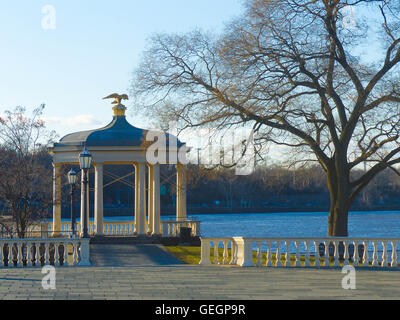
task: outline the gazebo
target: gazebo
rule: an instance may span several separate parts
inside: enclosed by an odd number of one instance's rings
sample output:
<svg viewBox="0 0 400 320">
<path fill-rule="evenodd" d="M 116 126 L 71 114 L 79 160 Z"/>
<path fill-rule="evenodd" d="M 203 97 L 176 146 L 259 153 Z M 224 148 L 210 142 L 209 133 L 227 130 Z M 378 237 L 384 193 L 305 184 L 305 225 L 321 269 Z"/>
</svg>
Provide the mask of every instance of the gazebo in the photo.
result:
<svg viewBox="0 0 400 320">
<path fill-rule="evenodd" d="M 158 235 L 162 232 L 160 222 L 160 167 L 160 163 L 151 164 L 147 159 L 146 152 L 149 144 L 146 140 L 146 134 L 150 131 L 135 127 L 126 120 L 125 112 L 126 108 L 120 101 L 121 96 L 114 95 L 119 97 L 112 103 L 116 104 L 113 108 L 113 119 L 107 126 L 97 129 L 69 134 L 63 137 L 59 142 L 54 144 L 49 150 L 53 157 L 53 220 L 51 229 L 53 235 L 60 234 L 62 229 L 61 216 L 61 169 L 62 165 L 79 165 L 79 153 L 85 148 L 91 152 L 95 175 L 94 190 L 94 221 L 92 235 L 104 236 L 103 206 L 103 165 L 133 165 L 135 174 L 135 191 L 134 222 L 134 229 L 128 234 L 133 235 Z M 186 188 L 185 165 L 181 158 L 174 157 L 178 160 L 174 163 L 177 169 L 176 221 L 181 222 L 186 221 Z M 179 148 L 187 146 L 172 135 L 166 134 L 166 142 L 176 139 L 175 145 L 166 144 L 166 149 L 157 152 L 177 152 Z M 80 221 L 82 222 L 85 210 L 87 215 L 87 221 L 89 221 L 89 188 L 87 185 L 87 210 L 84 209 L 84 188 L 81 189 L 81 204 Z M 148 186 L 146 189 L 146 166 L 148 173 Z M 83 223 L 80 224 L 80 230 L 82 233 Z M 169 156 L 167 164 L 171 164 Z M 146 212 L 148 217 L 146 221 Z"/>
</svg>

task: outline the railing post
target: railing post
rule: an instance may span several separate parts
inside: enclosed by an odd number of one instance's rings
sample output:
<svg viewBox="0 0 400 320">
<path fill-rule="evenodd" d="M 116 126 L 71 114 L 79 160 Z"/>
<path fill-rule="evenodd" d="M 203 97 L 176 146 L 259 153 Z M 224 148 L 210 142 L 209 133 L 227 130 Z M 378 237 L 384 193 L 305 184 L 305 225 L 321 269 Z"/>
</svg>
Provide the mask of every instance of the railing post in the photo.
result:
<svg viewBox="0 0 400 320">
<path fill-rule="evenodd" d="M 237 263 L 239 266 L 246 267 L 254 267 L 254 265 L 252 259 L 252 241 L 248 239 L 246 239 L 242 237 L 235 237 L 233 238 L 237 245 Z"/>
<path fill-rule="evenodd" d="M 199 264 L 202 265 L 207 265 L 211 264 L 210 257 L 210 240 L 208 239 L 201 238 L 201 259 Z"/>
<path fill-rule="evenodd" d="M 90 266 L 91 264 L 89 258 L 90 258 L 89 247 L 89 239 L 81 239 L 80 248 L 80 259 L 79 266 Z"/>
</svg>

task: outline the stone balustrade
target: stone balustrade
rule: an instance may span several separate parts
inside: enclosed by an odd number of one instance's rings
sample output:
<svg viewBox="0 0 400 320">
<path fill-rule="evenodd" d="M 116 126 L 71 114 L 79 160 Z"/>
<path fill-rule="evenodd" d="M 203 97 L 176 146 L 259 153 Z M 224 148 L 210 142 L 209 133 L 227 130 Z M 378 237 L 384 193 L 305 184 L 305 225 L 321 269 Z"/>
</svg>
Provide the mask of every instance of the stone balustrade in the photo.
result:
<svg viewBox="0 0 400 320">
<path fill-rule="evenodd" d="M 5 267 L 40 267 L 45 265 L 62 266 L 90 266 L 89 256 L 90 258 L 89 247 L 89 239 L 82 239 L 78 238 L 74 239 L 64 239 L 60 238 L 54 239 L 39 239 L 32 238 L 28 239 L 0 239 L 0 268 Z"/>
<path fill-rule="evenodd" d="M 161 221 L 159 233 L 164 237 L 180 237 L 180 228 L 184 227 L 191 228 L 191 235 L 195 237 L 200 235 L 200 221 L 187 220 L 181 221 L 170 220 L 168 221 Z M 103 235 L 108 236 L 133 236 L 135 233 L 135 221 L 105 221 L 103 224 Z M 30 238 L 47 238 L 54 235 L 51 231 L 52 223 L 49 222 L 38 225 L 30 226 L 26 232 L 25 237 Z M 65 237 L 69 237 L 71 234 L 71 226 L 70 222 L 62 222 L 60 231 L 56 233 L 58 236 Z M 93 221 L 89 221 L 88 226 L 88 234 L 92 236 L 95 235 L 95 225 Z M 10 234 L 4 227 L 0 227 L 0 238 L 11 238 Z M 146 221 L 145 227 L 146 233 L 150 233 L 151 231 L 150 227 Z M 76 230 L 80 231 L 80 224 L 78 221 L 75 226 Z M 17 237 L 14 233 L 13 238 Z"/>
<path fill-rule="evenodd" d="M 183 227 L 191 228 L 191 236 L 200 236 L 200 221 L 194 221 L 190 220 L 180 221 L 171 220 L 169 221 L 161 221 L 159 233 L 164 237 L 179 237 L 180 233 L 180 228 Z M 135 231 L 135 221 L 105 221 L 103 224 L 103 235 L 108 236 L 133 236 Z M 70 226 L 70 222 L 61 222 L 61 229 L 62 227 L 61 234 L 63 236 L 69 236 L 71 228 Z M 93 221 L 88 222 L 88 231 L 89 235 L 95 235 L 95 225 Z M 151 231 L 150 227 L 146 221 L 145 227 L 146 233 Z M 80 230 L 80 224 L 78 221 L 76 224 L 76 230 Z M 48 227 L 47 231 L 50 232 L 51 228 L 51 223 L 48 223 Z M 38 236 L 41 233 L 37 232 Z"/>
<path fill-rule="evenodd" d="M 231 238 L 201 238 L 201 259 L 200 264 L 206 265 L 210 264 L 237 265 L 245 267 L 256 266 L 279 267 L 340 267 L 348 264 L 357 267 L 386 267 L 397 268 L 399 264 L 397 251 L 400 238 L 389 238 L 385 239 L 375 238 L 338 238 L 334 237 L 328 238 L 253 238 L 233 237 Z"/>
<path fill-rule="evenodd" d="M 180 228 L 184 227 L 186 228 L 190 228 L 191 230 L 191 236 L 195 237 L 200 235 L 200 221 L 179 221 L 172 220 L 168 221 L 161 221 L 161 228 L 162 232 L 161 233 L 163 237 L 178 237 L 180 234 Z"/>
</svg>

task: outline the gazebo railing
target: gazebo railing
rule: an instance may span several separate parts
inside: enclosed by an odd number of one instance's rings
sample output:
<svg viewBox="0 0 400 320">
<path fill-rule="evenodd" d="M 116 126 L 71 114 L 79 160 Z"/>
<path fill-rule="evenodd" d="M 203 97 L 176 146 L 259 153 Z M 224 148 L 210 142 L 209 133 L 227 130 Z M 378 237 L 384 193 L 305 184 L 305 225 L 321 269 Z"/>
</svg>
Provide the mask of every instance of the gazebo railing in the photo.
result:
<svg viewBox="0 0 400 320">
<path fill-rule="evenodd" d="M 187 220 L 183 221 L 167 220 L 169 221 L 161 221 L 159 233 L 164 237 L 179 237 L 182 226 L 183 227 L 191 229 L 191 236 L 195 237 L 200 235 L 200 221 Z M 105 221 L 103 224 L 103 236 L 135 236 L 135 221 Z M 62 222 L 60 232 L 61 236 L 68 236 L 71 232 L 71 226 L 70 222 Z M 91 220 L 88 224 L 88 231 L 89 235 L 95 235 L 95 223 Z M 52 222 L 48 222 L 47 227 L 41 228 L 45 232 L 51 233 Z M 150 227 L 146 221 L 145 227 L 146 233 L 150 233 Z M 76 231 L 80 229 L 80 223 L 78 221 L 75 227 Z M 38 235 L 40 234 L 39 229 L 36 231 Z"/>
</svg>

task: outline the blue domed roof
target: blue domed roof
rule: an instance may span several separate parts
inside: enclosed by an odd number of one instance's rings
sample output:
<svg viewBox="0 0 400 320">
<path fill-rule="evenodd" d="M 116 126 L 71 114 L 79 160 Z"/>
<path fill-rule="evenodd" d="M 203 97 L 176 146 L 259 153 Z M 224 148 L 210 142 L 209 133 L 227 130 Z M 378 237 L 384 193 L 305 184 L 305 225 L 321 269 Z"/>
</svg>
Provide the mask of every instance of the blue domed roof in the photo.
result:
<svg viewBox="0 0 400 320">
<path fill-rule="evenodd" d="M 125 116 L 114 116 L 112 121 L 105 127 L 93 130 L 78 132 L 66 135 L 59 142 L 54 144 L 54 147 L 73 146 L 81 147 L 81 146 L 86 145 L 86 147 L 99 147 L 103 146 L 116 147 L 133 147 L 142 146 L 145 139 L 146 135 L 149 130 L 141 129 L 131 125 L 126 119 Z M 177 140 L 177 146 L 179 147 L 185 144 Z M 167 146 L 169 141 L 168 137 L 172 135 L 167 134 Z"/>
</svg>

